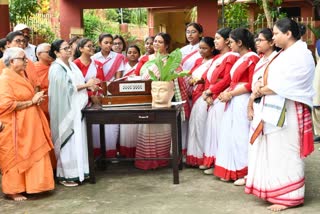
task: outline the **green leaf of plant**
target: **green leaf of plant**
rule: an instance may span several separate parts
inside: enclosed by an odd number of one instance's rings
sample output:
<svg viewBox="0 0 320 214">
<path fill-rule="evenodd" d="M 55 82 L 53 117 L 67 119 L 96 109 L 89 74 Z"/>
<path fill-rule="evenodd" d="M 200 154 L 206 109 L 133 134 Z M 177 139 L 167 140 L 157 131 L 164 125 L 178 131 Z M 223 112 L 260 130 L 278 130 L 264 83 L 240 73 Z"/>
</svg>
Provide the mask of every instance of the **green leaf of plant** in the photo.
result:
<svg viewBox="0 0 320 214">
<path fill-rule="evenodd" d="M 155 75 L 153 71 L 152 70 L 148 70 L 149 76 L 150 74 L 150 79 L 153 81 L 157 81 L 158 79 Z"/>
<path fill-rule="evenodd" d="M 162 73 L 164 74 L 164 78 L 163 76 L 164 81 L 168 81 L 172 80 L 172 77 L 169 76 L 173 75 L 176 71 L 176 70 L 179 66 L 182 60 L 182 54 L 180 50 L 181 49 L 177 49 L 170 53 L 167 59 L 167 61 L 164 66 Z"/>
</svg>

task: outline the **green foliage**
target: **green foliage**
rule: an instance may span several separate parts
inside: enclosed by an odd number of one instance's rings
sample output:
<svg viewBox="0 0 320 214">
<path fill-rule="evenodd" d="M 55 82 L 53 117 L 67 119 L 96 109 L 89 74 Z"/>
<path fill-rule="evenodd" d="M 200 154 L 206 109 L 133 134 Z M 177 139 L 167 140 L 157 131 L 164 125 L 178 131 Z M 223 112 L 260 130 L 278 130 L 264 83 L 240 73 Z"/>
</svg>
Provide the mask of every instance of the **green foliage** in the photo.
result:
<svg viewBox="0 0 320 214">
<path fill-rule="evenodd" d="M 40 7 L 37 0 L 9 0 L 9 7 L 10 15 L 10 19 L 12 23 L 17 24 L 18 22 L 25 23 L 26 23 L 29 18 L 34 14 L 35 14 L 39 11 Z"/>
<path fill-rule="evenodd" d="M 320 0 L 314 0 L 313 2 L 313 6 L 320 6 Z"/>
<path fill-rule="evenodd" d="M 126 8 L 122 8 L 123 22 L 124 23 L 130 23 L 131 14 L 130 9 Z M 121 23 L 121 14 L 120 16 L 121 12 L 121 10 L 119 7 L 118 11 L 119 15 L 118 22 Z"/>
<path fill-rule="evenodd" d="M 224 13 L 226 25 L 227 26 L 233 29 L 239 27 L 247 27 L 249 26 L 248 19 L 248 5 L 244 3 L 237 3 L 233 4 L 229 4 L 225 6 L 225 15 Z"/>
<path fill-rule="evenodd" d="M 145 8 L 135 8 L 130 10 L 131 12 L 130 17 L 131 15 L 130 19 L 130 23 L 134 24 L 141 25 L 147 24 L 147 9 Z"/>
<path fill-rule="evenodd" d="M 315 36 L 317 41 L 318 38 L 319 40 L 320 38 L 320 28 L 312 27 L 309 23 L 308 27 L 312 32 Z"/>
<path fill-rule="evenodd" d="M 119 33 L 118 24 L 115 24 L 111 22 L 104 20 L 91 13 L 85 13 L 83 19 L 84 17 L 84 36 L 93 40 L 93 41 L 97 41 L 98 36 L 102 33 L 118 34 Z"/>
<path fill-rule="evenodd" d="M 56 38 L 56 37 L 54 33 L 51 29 L 51 26 L 50 25 L 46 23 L 42 23 L 40 26 L 38 25 L 39 28 L 34 28 L 35 30 L 34 32 L 36 33 L 43 38 L 45 39 L 43 40 L 49 43 L 52 43 Z"/>
<path fill-rule="evenodd" d="M 280 7 L 283 1 L 284 0 L 274 0 L 271 5 L 268 1 L 268 8 L 270 12 L 271 17 L 273 21 L 286 17 L 286 13 L 281 13 L 278 9 L 278 7 Z M 266 17 L 264 12 L 260 13 L 259 13 L 256 20 L 255 19 L 255 24 L 258 25 L 262 24 L 265 21 Z M 256 0 L 256 2 L 259 6 L 262 10 L 263 9 L 263 5 L 262 0 Z"/>
<path fill-rule="evenodd" d="M 176 49 L 167 56 L 164 56 L 159 53 L 156 53 L 156 55 L 155 59 L 148 61 L 145 66 L 148 67 L 154 64 L 155 64 L 158 69 L 160 74 L 159 78 L 157 78 L 153 71 L 149 69 L 149 74 L 152 80 L 155 81 L 171 81 L 179 77 L 183 77 L 188 75 L 188 71 L 182 71 L 178 73 L 177 74 L 176 70 L 179 66 L 182 60 L 182 54 L 180 50 L 181 49 Z"/>
<path fill-rule="evenodd" d="M 115 9 L 106 9 L 105 11 L 106 19 L 109 21 L 118 22 L 119 18 L 119 14 L 117 10 Z"/>
</svg>

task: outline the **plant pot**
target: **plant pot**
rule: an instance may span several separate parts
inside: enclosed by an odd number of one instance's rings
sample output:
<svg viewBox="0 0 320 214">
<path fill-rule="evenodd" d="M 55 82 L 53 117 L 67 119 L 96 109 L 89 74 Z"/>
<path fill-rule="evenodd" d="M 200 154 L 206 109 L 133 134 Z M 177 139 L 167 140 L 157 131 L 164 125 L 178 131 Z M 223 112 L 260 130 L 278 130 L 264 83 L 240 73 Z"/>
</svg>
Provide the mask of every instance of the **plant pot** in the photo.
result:
<svg viewBox="0 0 320 214">
<path fill-rule="evenodd" d="M 152 103 L 152 107 L 161 108 L 166 108 L 171 107 L 171 101 L 174 95 L 174 85 L 173 81 L 152 81 L 151 86 Z"/>
</svg>

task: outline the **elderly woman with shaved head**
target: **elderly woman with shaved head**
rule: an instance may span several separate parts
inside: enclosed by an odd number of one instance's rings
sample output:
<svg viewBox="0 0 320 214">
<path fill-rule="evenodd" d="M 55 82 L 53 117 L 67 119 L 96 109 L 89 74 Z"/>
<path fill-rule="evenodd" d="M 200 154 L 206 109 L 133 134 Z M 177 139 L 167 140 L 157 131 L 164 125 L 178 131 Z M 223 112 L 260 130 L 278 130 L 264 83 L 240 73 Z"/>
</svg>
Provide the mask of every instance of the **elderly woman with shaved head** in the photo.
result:
<svg viewBox="0 0 320 214">
<path fill-rule="evenodd" d="M 0 133 L 0 167 L 2 175 L 2 190 L 7 197 L 17 201 L 25 200 L 28 198 L 21 193 L 37 193 L 54 189 L 54 183 L 52 167 L 50 162 L 49 151 L 53 149 L 53 145 L 51 139 L 49 126 L 44 113 L 39 106 L 46 98 L 43 91 L 36 93 L 32 85 L 24 74 L 26 66 L 28 60 L 24 50 L 18 47 L 13 47 L 6 50 L 3 57 L 3 61 L 6 66 L 0 77 L 0 120 L 6 126 Z"/>
</svg>

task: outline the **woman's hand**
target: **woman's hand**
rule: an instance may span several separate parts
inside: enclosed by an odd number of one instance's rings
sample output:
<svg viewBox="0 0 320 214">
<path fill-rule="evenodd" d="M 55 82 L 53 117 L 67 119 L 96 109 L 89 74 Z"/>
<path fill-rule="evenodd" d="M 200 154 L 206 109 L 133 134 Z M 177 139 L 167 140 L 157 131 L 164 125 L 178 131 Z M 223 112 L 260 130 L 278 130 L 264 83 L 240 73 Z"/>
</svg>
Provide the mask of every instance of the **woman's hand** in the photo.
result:
<svg viewBox="0 0 320 214">
<path fill-rule="evenodd" d="M 5 127 L 5 126 L 0 120 L 0 133 Z"/>
<path fill-rule="evenodd" d="M 41 92 L 37 92 L 33 97 L 32 100 L 32 104 L 36 104 L 39 105 L 44 101 L 47 96 L 48 95 L 44 95 L 44 91 L 39 91 Z"/>
<path fill-rule="evenodd" d="M 100 84 L 101 82 L 100 80 L 96 78 L 92 78 L 91 80 L 90 78 L 86 84 L 88 89 L 93 91 L 97 91 L 101 89 L 97 84 Z"/>
<path fill-rule="evenodd" d="M 213 93 L 209 90 L 210 89 L 203 91 L 202 96 L 202 97 L 205 101 L 208 97 L 211 97 L 209 96 Z"/>
<path fill-rule="evenodd" d="M 249 121 L 252 121 L 253 119 L 254 114 L 254 110 L 252 105 L 248 105 L 247 110 L 247 117 Z"/>
<path fill-rule="evenodd" d="M 208 106 L 214 105 L 213 104 L 213 99 L 210 95 L 209 98 L 208 96 L 206 100 L 205 100 Z"/>
<path fill-rule="evenodd" d="M 225 91 L 221 93 L 220 94 L 218 97 L 218 99 L 222 102 L 227 102 L 231 100 L 232 99 L 232 95 L 231 92 L 227 91 Z"/>
<path fill-rule="evenodd" d="M 188 84 L 191 86 L 193 86 L 196 80 L 192 78 L 191 77 L 188 81 Z"/>
<path fill-rule="evenodd" d="M 262 96 L 261 91 L 260 91 L 263 86 L 263 84 L 261 80 L 262 79 L 258 80 L 255 84 L 253 88 L 252 93 L 255 97 L 256 98 L 260 97 Z"/>
</svg>

